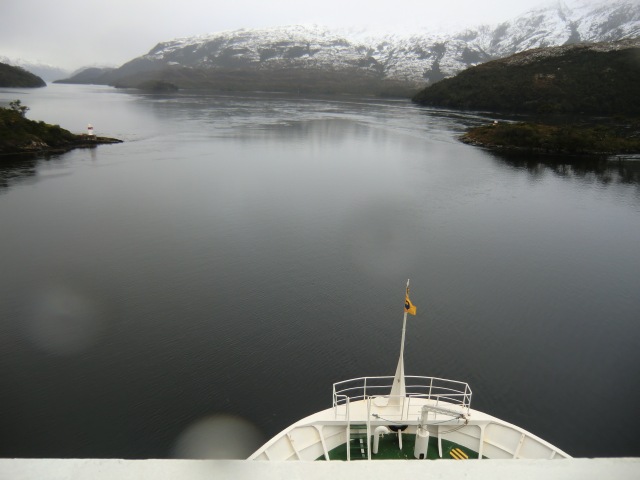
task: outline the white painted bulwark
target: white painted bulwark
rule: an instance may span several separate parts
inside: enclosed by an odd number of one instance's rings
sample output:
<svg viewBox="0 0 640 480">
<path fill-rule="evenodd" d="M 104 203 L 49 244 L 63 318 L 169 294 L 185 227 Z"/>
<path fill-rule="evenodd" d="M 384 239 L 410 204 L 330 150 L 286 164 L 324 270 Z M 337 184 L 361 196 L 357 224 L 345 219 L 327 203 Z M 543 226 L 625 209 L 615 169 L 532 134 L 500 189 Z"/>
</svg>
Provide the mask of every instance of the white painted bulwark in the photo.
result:
<svg viewBox="0 0 640 480">
<path fill-rule="evenodd" d="M 255 462 L 239 460 L 131 460 L 109 459 L 0 459 L 0 479 L 15 480 L 167 480 L 171 479 L 190 480 L 243 480 L 247 479 L 276 480 L 287 479 L 324 480 L 328 478 L 371 479 L 384 479 L 395 478 L 400 474 L 406 478 L 425 478 L 425 467 L 430 480 L 474 479 L 479 480 L 564 480 L 569 479 L 592 480 L 612 479 L 619 480 L 637 480 L 640 476 L 640 458 L 621 458 L 617 459 L 570 459 L 560 462 L 544 460 L 525 460 L 517 462 L 502 460 L 488 460 L 480 462 L 460 461 L 411 461 L 343 462 Z"/>
</svg>

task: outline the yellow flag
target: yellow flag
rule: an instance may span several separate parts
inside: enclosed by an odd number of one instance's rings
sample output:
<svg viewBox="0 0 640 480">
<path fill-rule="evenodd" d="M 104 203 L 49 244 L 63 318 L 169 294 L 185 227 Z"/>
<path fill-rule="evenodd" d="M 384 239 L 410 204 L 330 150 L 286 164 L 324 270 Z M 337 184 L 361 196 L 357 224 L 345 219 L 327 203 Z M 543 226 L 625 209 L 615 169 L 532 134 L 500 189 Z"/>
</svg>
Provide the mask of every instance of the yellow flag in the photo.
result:
<svg viewBox="0 0 640 480">
<path fill-rule="evenodd" d="M 409 298 L 409 289 L 407 286 L 406 292 L 404 308 L 405 312 L 406 312 L 412 315 L 416 315 L 416 306 L 412 304 L 412 303 Z"/>
</svg>

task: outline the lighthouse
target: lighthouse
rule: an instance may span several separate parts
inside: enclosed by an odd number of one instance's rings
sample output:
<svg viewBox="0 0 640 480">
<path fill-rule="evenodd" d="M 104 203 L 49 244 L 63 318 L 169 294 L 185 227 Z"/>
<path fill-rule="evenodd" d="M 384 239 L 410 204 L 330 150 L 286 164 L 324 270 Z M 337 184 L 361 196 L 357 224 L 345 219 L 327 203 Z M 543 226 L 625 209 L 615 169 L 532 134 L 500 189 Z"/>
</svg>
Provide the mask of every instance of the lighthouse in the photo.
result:
<svg viewBox="0 0 640 480">
<path fill-rule="evenodd" d="M 89 137 L 94 138 L 94 134 L 93 127 L 91 124 L 88 124 L 87 130 L 87 134 Z"/>
</svg>

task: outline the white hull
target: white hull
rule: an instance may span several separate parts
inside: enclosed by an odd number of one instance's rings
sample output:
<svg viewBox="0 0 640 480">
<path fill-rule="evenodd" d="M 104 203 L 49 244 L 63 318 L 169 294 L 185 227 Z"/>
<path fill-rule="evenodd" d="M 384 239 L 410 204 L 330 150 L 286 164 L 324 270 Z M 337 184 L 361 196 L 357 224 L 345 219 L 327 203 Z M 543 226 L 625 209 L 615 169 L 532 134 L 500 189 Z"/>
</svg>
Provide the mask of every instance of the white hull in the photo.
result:
<svg viewBox="0 0 640 480">
<path fill-rule="evenodd" d="M 370 453 L 376 427 L 402 424 L 407 426 L 402 435 L 405 439 L 409 436 L 415 436 L 420 423 L 424 406 L 429 413 L 426 424 L 430 437 L 438 439 L 439 454 L 442 458 L 442 441 L 449 441 L 478 453 L 480 458 L 501 459 L 547 459 L 570 458 L 568 454 L 526 430 L 487 414 L 470 408 L 466 402 L 448 402 L 435 395 L 408 395 L 397 402 L 388 395 L 377 396 L 359 395 L 362 399 L 342 403 L 336 402 L 334 388 L 334 407 L 315 413 L 293 424 L 274 437 L 251 456 L 250 460 L 301 460 L 310 461 L 320 459 L 331 460 L 330 450 L 349 442 L 354 427 L 367 428 L 367 438 L 369 443 L 365 448 L 368 459 L 375 459 L 377 455 Z M 414 451 L 402 451 L 409 458 L 414 458 Z M 431 377 L 411 377 L 425 379 Z"/>
</svg>

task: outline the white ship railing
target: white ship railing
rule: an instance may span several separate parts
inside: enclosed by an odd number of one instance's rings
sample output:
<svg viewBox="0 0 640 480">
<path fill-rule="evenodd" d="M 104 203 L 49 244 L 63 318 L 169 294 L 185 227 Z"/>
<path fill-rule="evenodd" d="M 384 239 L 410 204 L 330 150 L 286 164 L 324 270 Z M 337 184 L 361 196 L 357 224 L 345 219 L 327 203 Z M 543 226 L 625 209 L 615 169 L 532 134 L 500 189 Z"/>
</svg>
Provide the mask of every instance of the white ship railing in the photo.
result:
<svg viewBox="0 0 640 480">
<path fill-rule="evenodd" d="M 416 399 L 430 400 L 435 406 L 454 407 L 462 413 L 469 413 L 472 391 L 468 384 L 463 382 L 435 377 L 411 376 L 405 376 L 406 396 L 397 398 L 401 406 L 402 418 L 420 408 L 423 403 L 416 402 Z M 336 417 L 349 418 L 349 407 L 352 402 L 374 398 L 390 398 L 389 394 L 395 377 L 391 376 L 381 377 L 361 377 L 342 381 L 333 384 L 333 406 Z"/>
</svg>

